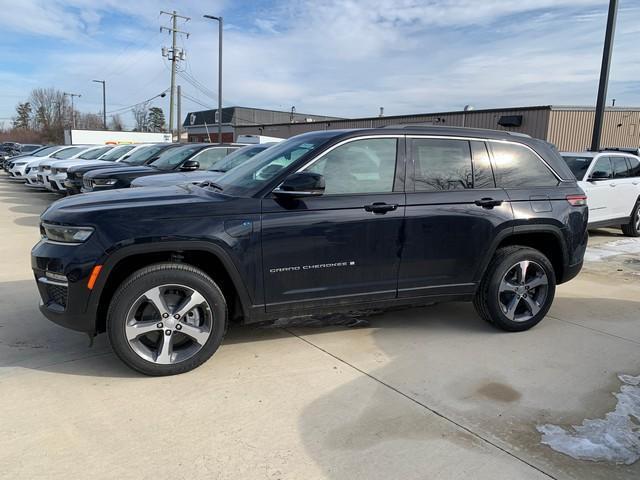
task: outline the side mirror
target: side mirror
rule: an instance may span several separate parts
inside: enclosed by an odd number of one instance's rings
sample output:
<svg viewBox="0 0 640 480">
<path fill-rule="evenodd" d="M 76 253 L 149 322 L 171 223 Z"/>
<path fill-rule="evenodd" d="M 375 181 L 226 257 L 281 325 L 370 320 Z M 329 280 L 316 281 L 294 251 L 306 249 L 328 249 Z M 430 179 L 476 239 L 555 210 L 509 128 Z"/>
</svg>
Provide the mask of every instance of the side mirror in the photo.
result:
<svg viewBox="0 0 640 480">
<path fill-rule="evenodd" d="M 180 168 L 181 171 L 194 171 L 199 169 L 200 165 L 198 161 L 194 160 L 188 160 L 184 162 Z"/>
<path fill-rule="evenodd" d="M 604 171 L 594 171 L 588 179 L 588 181 L 596 181 L 607 180 L 611 178 L 610 174 Z"/>
<path fill-rule="evenodd" d="M 325 183 L 324 178 L 321 174 L 310 172 L 299 172 L 291 175 L 273 191 L 274 195 L 284 198 L 310 197 L 323 195 L 325 188 Z"/>
</svg>

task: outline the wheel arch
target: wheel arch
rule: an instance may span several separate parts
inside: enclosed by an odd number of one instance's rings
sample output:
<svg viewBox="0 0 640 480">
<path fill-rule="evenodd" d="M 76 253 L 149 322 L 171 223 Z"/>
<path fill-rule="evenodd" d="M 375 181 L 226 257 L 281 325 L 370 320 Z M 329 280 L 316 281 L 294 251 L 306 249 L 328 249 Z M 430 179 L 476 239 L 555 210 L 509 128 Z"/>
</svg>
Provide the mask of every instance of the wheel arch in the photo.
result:
<svg viewBox="0 0 640 480">
<path fill-rule="evenodd" d="M 230 320 L 240 320 L 251 312 L 252 303 L 244 282 L 230 257 L 222 246 L 205 242 L 162 242 L 125 247 L 113 253 L 104 264 L 92 293 L 89 308 L 95 312 L 95 329 L 97 333 L 105 331 L 107 311 L 111 298 L 122 281 L 135 271 L 151 264 L 170 261 L 191 265 L 202 270 L 215 280 L 227 300 Z"/>
<path fill-rule="evenodd" d="M 525 226 L 516 226 L 513 230 L 505 231 L 494 240 L 492 247 L 476 277 L 479 282 L 483 278 L 490 262 L 498 249 L 507 246 L 516 245 L 520 245 L 536 249 L 545 255 L 549 260 L 553 266 L 556 277 L 557 283 L 562 283 L 568 264 L 568 256 L 567 247 L 564 240 L 564 236 L 560 228 L 550 225 L 529 225 Z"/>
</svg>

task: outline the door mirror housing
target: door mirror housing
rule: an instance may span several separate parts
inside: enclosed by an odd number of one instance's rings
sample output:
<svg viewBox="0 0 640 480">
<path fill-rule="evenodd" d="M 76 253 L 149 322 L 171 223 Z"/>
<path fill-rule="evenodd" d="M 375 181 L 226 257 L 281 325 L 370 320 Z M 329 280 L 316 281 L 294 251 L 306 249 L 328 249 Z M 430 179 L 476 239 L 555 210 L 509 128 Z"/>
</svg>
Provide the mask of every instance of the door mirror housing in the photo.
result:
<svg viewBox="0 0 640 480">
<path fill-rule="evenodd" d="M 604 171 L 594 171 L 589 178 L 588 181 L 598 181 L 607 180 L 611 178 L 610 174 Z"/>
<path fill-rule="evenodd" d="M 323 175 L 311 172 L 298 172 L 290 176 L 273 191 L 274 195 L 284 198 L 312 197 L 323 195 L 325 190 L 325 181 Z"/>
<path fill-rule="evenodd" d="M 199 162 L 195 160 L 186 160 L 182 165 L 180 169 L 182 171 L 191 171 L 198 170 L 200 166 Z"/>
</svg>

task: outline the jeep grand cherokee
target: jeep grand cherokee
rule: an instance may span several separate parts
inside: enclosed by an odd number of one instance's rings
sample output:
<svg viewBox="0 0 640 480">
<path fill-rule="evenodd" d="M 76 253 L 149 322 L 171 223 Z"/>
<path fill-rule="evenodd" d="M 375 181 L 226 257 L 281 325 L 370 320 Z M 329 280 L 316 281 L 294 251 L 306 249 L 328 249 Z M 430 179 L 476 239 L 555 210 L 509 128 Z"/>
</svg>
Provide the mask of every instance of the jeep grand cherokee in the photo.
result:
<svg viewBox="0 0 640 480">
<path fill-rule="evenodd" d="M 218 179 L 196 186 L 127 189 L 66 198 L 55 203 L 41 215 L 42 240 L 33 248 L 32 262 L 45 316 L 58 324 L 94 335 L 105 331 L 117 356 L 132 368 L 147 375 L 169 375 L 189 371 L 210 358 L 222 342 L 229 321 L 248 323 L 313 313 L 420 304 L 437 300 L 472 300 L 481 318 L 506 331 L 528 330 L 542 320 L 551 306 L 557 284 L 570 280 L 581 270 L 587 239 L 588 212 L 584 193 L 555 148 L 543 141 L 506 132 L 440 127 L 411 127 L 311 132 L 291 138 L 263 152 Z"/>
</svg>

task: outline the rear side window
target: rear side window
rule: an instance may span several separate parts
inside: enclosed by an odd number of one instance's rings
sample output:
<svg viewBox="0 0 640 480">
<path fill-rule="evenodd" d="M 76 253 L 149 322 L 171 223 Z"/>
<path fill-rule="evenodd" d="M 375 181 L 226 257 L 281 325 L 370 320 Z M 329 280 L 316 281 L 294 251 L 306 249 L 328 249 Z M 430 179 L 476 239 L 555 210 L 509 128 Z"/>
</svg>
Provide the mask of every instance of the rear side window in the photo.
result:
<svg viewBox="0 0 640 480">
<path fill-rule="evenodd" d="M 539 157 L 530 150 L 524 146 L 508 143 L 494 142 L 490 142 L 494 160 L 496 182 L 499 187 L 509 188 L 549 187 L 558 185 L 558 180 L 546 165 L 541 161 Z"/>
<path fill-rule="evenodd" d="M 613 168 L 614 178 L 629 178 L 629 173 L 627 163 L 624 157 L 618 156 L 611 157 L 611 161 Z"/>
<path fill-rule="evenodd" d="M 227 154 L 227 148 L 213 148 L 211 149 L 207 149 L 193 157 L 193 160 L 198 161 L 200 170 L 206 170 L 210 169 L 218 162 L 224 158 Z"/>
<path fill-rule="evenodd" d="M 414 181 L 416 191 L 446 191 L 473 188 L 473 175 L 470 146 L 469 142 L 465 140 L 431 139 L 412 139 L 412 149 L 415 167 Z"/>
<path fill-rule="evenodd" d="M 640 160 L 637 159 L 633 157 L 627 157 L 630 167 L 629 176 L 632 177 L 640 177 Z"/>
</svg>

